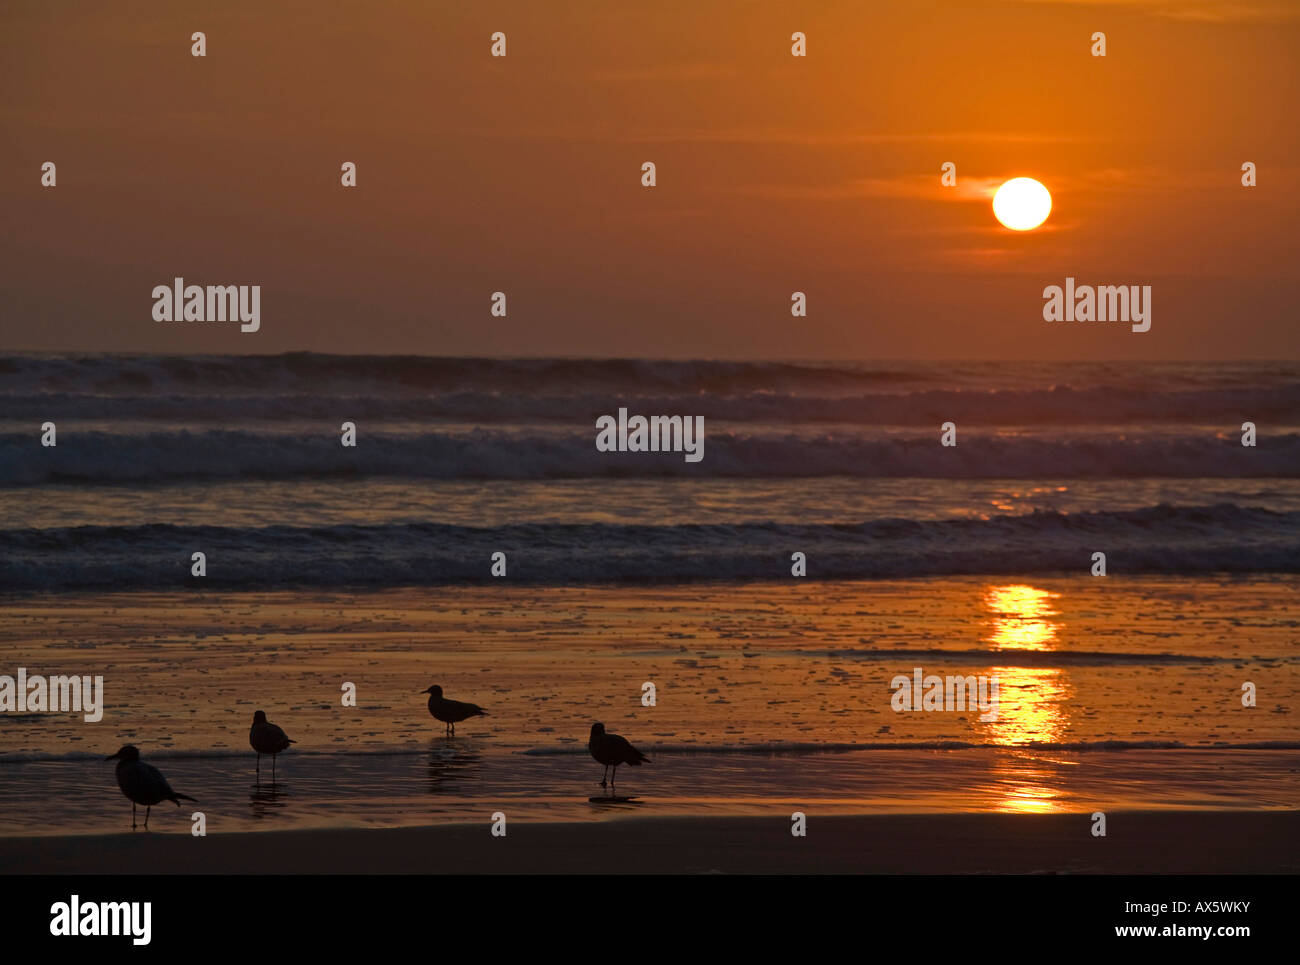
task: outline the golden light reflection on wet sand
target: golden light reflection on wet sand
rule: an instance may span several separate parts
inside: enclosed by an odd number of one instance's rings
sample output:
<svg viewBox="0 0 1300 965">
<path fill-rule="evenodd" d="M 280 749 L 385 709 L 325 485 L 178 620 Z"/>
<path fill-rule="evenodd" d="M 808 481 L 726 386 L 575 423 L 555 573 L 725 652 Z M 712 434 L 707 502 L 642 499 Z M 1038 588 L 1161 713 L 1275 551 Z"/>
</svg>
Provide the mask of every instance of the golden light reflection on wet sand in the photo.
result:
<svg viewBox="0 0 1300 965">
<path fill-rule="evenodd" d="M 1065 671 L 1055 668 L 1029 668 L 1000 666 L 991 668 L 990 673 L 999 679 L 998 719 L 985 722 L 990 741 L 1007 746 L 1034 742 L 1056 742 L 1063 738 L 1068 720 L 1067 705 L 1074 695 Z"/>
<path fill-rule="evenodd" d="M 1055 669 L 996 667 L 990 672 L 999 678 L 999 712 L 997 720 L 985 723 L 990 741 L 1011 748 L 1034 742 L 1058 742 L 1064 734 L 1068 718 L 1067 706 L 1073 695 L 1064 671 Z M 1055 811 L 1062 808 L 1060 787 L 1042 782 L 1057 771 L 1026 747 L 1024 757 L 999 759 L 993 770 L 997 785 L 1002 789 L 1003 796 L 997 808 L 1005 811 L 1035 813 Z"/>
<path fill-rule="evenodd" d="M 989 672 L 999 680 L 999 703 L 997 720 L 984 722 L 990 741 L 1007 747 L 1035 742 L 1056 742 L 1062 739 L 1068 722 L 1068 706 L 1074 695 L 1066 671 L 1059 668 L 995 666 Z M 1056 649 L 1059 613 L 1053 602 L 1060 594 L 1021 584 L 988 587 L 982 601 L 991 615 L 992 626 L 987 640 L 995 650 L 1049 651 Z M 1047 775 L 1039 760 L 1023 759 L 995 767 L 998 782 L 1008 788 L 999 809 L 1010 812 L 1039 813 L 1060 810 L 1060 790 L 1041 781 Z"/>
<path fill-rule="evenodd" d="M 1048 813 L 1066 810 L 1068 795 L 1065 789 L 1070 777 L 1061 773 L 1062 768 L 1073 764 L 1056 760 L 1044 759 L 1035 754 L 1008 758 L 999 757 L 992 771 L 990 785 L 996 796 L 995 809 L 1003 812 L 1020 813 Z"/>
<path fill-rule="evenodd" d="M 984 593 L 983 603 L 992 615 L 993 628 L 988 642 L 996 649 L 1052 650 L 1058 626 L 1051 618 L 1059 615 L 1052 602 L 1061 594 L 1021 584 L 990 586 Z"/>
</svg>

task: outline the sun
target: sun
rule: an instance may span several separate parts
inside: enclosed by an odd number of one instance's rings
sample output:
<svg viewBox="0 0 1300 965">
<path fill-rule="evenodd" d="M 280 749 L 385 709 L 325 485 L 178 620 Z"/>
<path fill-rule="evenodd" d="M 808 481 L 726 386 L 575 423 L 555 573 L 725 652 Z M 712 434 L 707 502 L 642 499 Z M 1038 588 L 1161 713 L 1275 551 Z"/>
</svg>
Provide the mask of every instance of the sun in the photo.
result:
<svg viewBox="0 0 1300 965">
<path fill-rule="evenodd" d="M 1003 183 L 995 193 L 992 204 L 994 213 L 999 222 L 1008 228 L 1018 231 L 1027 231 L 1036 228 L 1046 220 L 1052 205 L 1051 195 L 1043 184 L 1033 178 L 1017 177 Z"/>
</svg>

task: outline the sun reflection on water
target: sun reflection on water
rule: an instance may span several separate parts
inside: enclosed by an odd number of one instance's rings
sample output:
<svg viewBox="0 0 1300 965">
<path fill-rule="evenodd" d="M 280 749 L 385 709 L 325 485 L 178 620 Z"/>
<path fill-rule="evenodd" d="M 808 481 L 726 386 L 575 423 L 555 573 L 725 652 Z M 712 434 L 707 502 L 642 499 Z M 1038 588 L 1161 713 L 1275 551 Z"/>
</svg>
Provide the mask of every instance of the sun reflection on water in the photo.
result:
<svg viewBox="0 0 1300 965">
<path fill-rule="evenodd" d="M 982 722 L 992 743 L 1005 746 L 1060 742 L 1066 732 L 1073 691 L 1066 670 L 1056 667 L 1026 667 L 1002 665 L 989 670 L 999 681 L 999 703 L 997 720 Z M 982 599 L 992 622 L 986 640 L 993 649 L 1004 651 L 1051 651 L 1057 649 L 1060 621 L 1054 602 L 1061 594 L 1026 585 L 1016 584 L 988 587 Z M 999 808 L 1004 811 L 1038 813 L 1060 810 L 1060 789 L 1040 781 L 1048 775 L 1024 761 L 1015 764 L 995 765 L 995 779 L 1006 788 Z"/>
<path fill-rule="evenodd" d="M 993 616 L 993 627 L 989 642 L 997 649 L 1053 650 L 1058 624 L 1049 618 L 1059 615 L 1052 603 L 1060 594 L 1026 585 L 991 586 L 985 591 L 983 603 Z"/>
</svg>

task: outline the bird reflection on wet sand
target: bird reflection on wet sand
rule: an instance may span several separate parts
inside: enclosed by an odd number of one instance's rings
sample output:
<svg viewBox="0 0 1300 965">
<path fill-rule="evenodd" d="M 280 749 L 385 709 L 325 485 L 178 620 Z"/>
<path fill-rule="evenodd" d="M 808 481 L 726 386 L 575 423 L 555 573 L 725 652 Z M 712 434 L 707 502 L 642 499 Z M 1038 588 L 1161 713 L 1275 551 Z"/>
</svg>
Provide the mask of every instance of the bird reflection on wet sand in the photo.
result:
<svg viewBox="0 0 1300 965">
<path fill-rule="evenodd" d="M 281 816 L 281 809 L 286 809 L 292 795 L 285 784 L 281 782 L 270 784 L 261 783 L 252 786 L 249 797 L 250 808 L 254 817 L 259 818 Z"/>
<path fill-rule="evenodd" d="M 461 746 L 449 748 L 444 741 L 439 741 L 432 747 L 427 765 L 428 777 L 428 791 L 432 794 L 454 793 L 462 789 L 464 783 L 478 780 L 482 757 L 480 753 Z"/>
</svg>

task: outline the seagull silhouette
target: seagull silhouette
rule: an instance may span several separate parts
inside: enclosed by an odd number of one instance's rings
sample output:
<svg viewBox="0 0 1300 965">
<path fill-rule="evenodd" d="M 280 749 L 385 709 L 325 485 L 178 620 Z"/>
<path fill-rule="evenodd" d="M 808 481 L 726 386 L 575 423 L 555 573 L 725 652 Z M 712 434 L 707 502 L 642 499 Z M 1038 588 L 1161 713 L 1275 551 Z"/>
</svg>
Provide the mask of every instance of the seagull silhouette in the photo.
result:
<svg viewBox="0 0 1300 965">
<path fill-rule="evenodd" d="M 487 716 L 487 711 L 475 704 L 450 700 L 443 697 L 441 685 L 433 685 L 420 693 L 430 694 L 428 705 L 429 712 L 436 719 L 446 724 L 446 736 L 454 736 L 456 723 L 475 716 Z"/>
<path fill-rule="evenodd" d="M 257 778 L 260 783 L 260 757 L 264 754 L 272 755 L 273 769 L 272 783 L 274 787 L 276 755 L 287 748 L 291 744 L 296 742 L 289 738 L 279 726 L 268 722 L 265 711 L 259 710 L 255 713 L 249 736 L 250 745 L 257 751 Z"/>
<path fill-rule="evenodd" d="M 608 781 L 612 792 L 615 783 L 617 766 L 624 764 L 638 766 L 643 763 L 651 763 L 650 759 L 635 748 L 624 738 L 619 735 L 606 733 L 603 723 L 595 722 L 592 726 L 588 745 L 591 755 L 608 770 L 612 765 L 613 773 Z M 600 787 L 606 787 L 606 778 L 603 772 Z"/>
<path fill-rule="evenodd" d="M 167 799 L 180 806 L 180 799 L 195 801 L 193 797 L 175 792 L 158 769 L 140 760 L 140 753 L 135 745 L 123 745 L 116 754 L 109 756 L 106 760 L 117 760 L 116 779 L 123 793 L 133 803 L 133 831 L 136 827 L 136 805 L 146 805 L 146 818 L 144 826 L 147 830 L 151 807 Z"/>
</svg>

